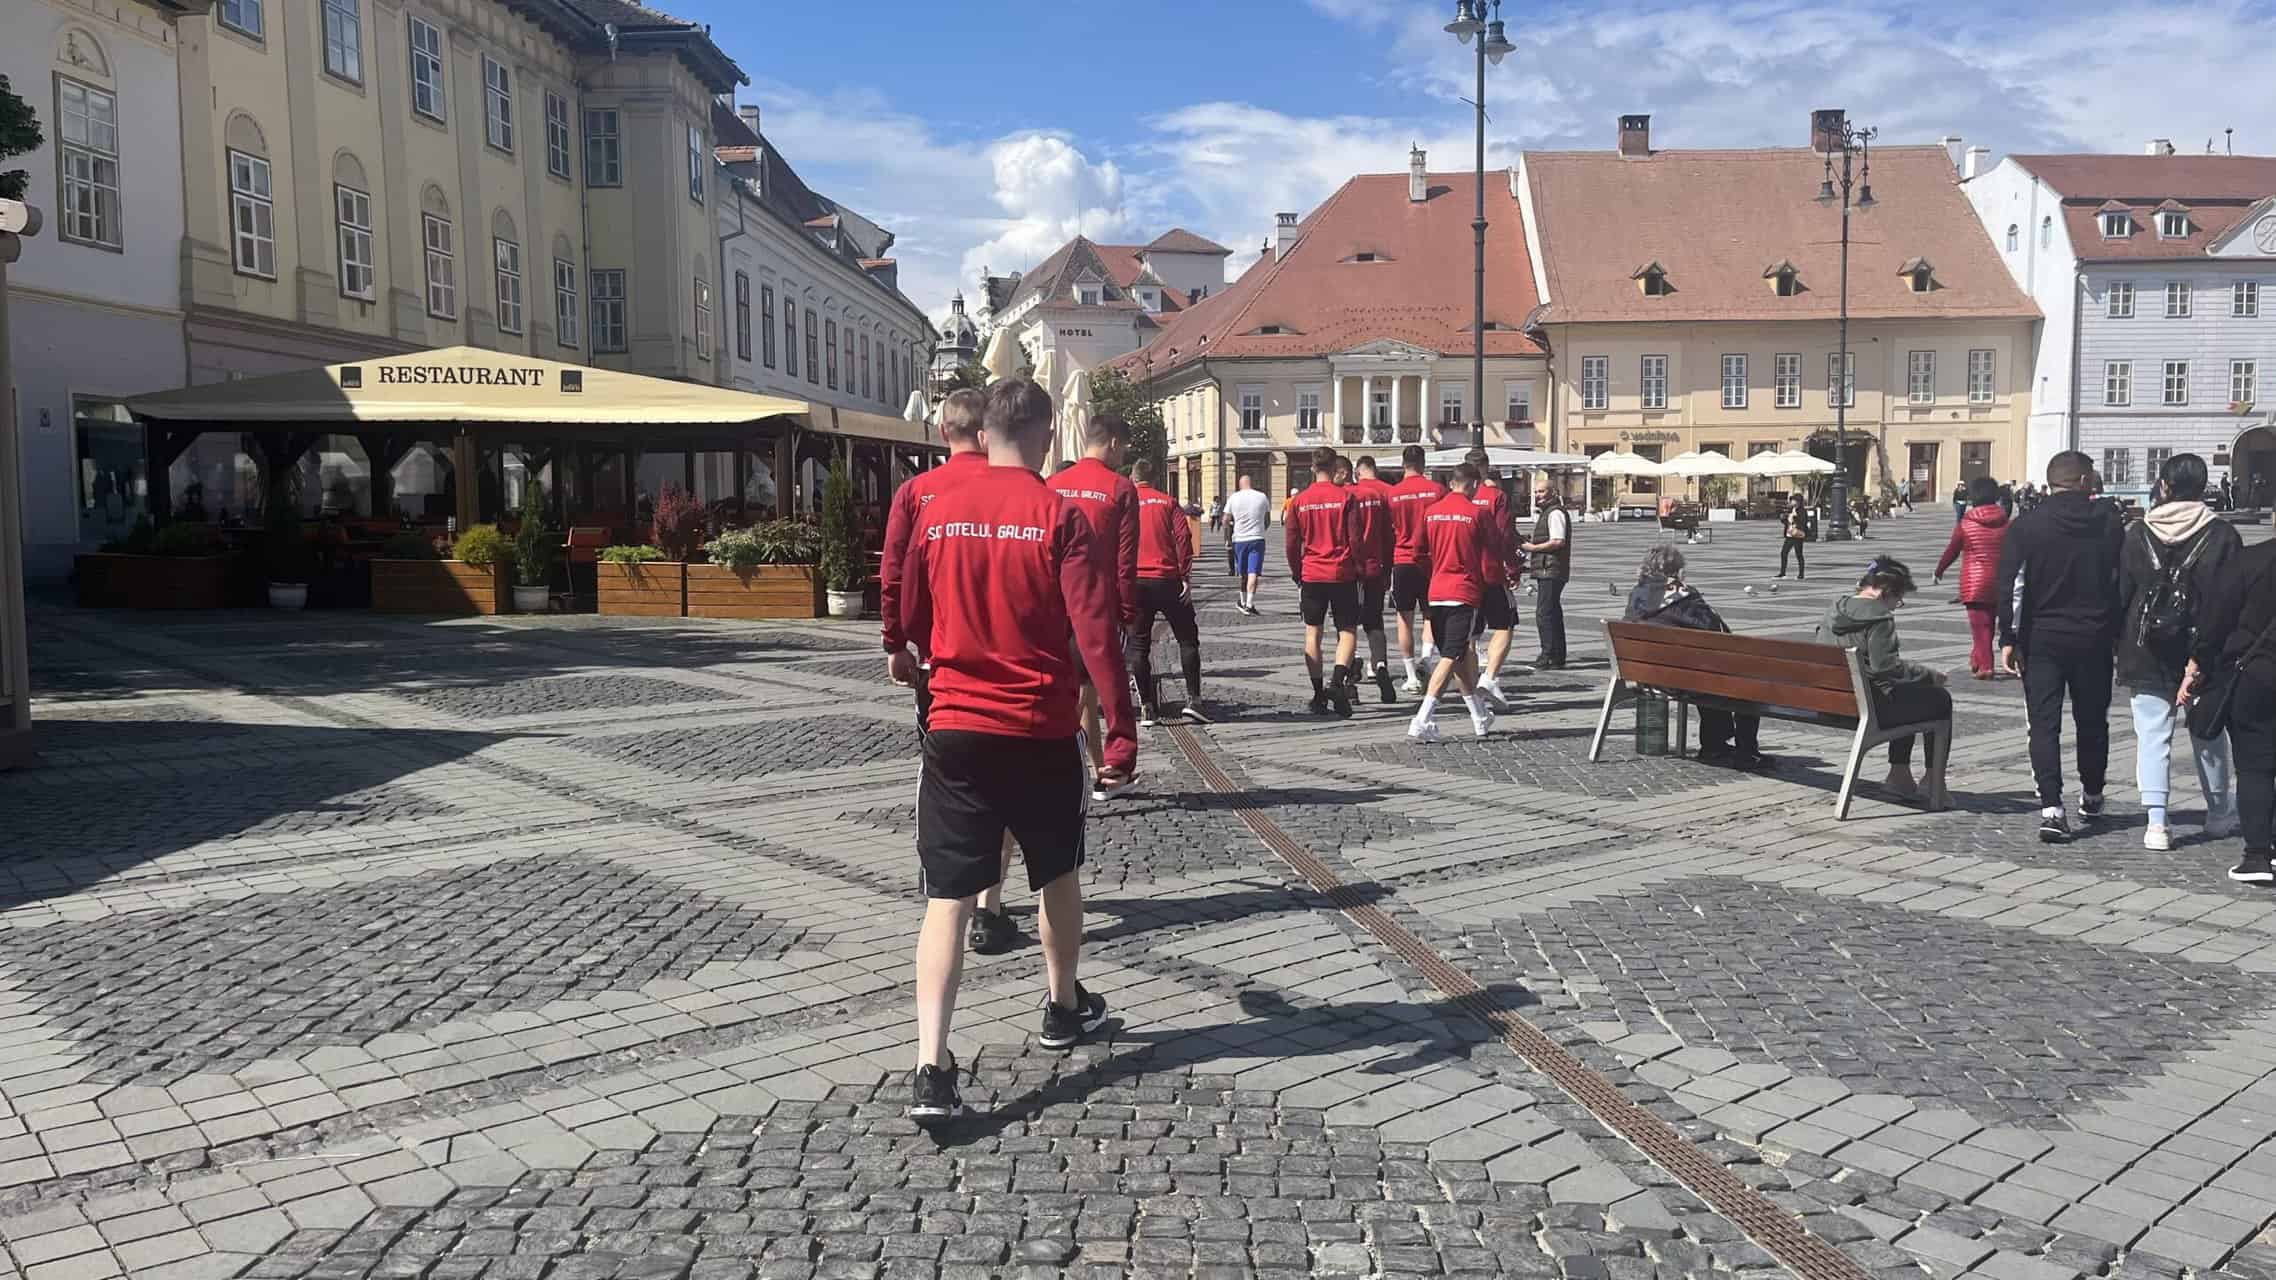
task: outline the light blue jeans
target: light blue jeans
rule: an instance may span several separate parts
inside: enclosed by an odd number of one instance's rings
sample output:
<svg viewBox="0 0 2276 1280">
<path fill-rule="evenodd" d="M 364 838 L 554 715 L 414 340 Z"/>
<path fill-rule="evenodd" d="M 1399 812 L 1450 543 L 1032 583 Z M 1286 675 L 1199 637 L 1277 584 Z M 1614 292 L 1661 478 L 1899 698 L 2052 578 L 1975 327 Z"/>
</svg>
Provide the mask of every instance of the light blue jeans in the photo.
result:
<svg viewBox="0 0 2276 1280">
<path fill-rule="evenodd" d="M 2131 704 L 2137 738 L 2137 784 L 2141 803 L 2146 807 L 2168 807 L 2171 749 L 2178 722 L 2185 731 L 2171 697 L 2151 692 L 2135 692 Z M 2196 769 L 2207 806 L 2208 821 L 2224 820 L 2235 813 L 2234 778 L 2229 740 L 2225 734 L 2217 739 L 2191 739 Z"/>
</svg>

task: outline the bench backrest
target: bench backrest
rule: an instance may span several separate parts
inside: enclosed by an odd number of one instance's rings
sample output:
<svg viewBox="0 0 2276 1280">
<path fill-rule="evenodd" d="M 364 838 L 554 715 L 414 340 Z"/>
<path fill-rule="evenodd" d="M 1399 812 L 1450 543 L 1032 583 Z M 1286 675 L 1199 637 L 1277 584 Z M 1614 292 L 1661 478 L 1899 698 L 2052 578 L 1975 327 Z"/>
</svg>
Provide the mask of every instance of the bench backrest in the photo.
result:
<svg viewBox="0 0 2276 1280">
<path fill-rule="evenodd" d="M 1722 633 L 1652 624 L 1607 621 L 1605 625 L 1617 677 L 1631 683 L 1842 717 L 1861 717 L 1868 708 L 1861 704 L 1860 678 L 1850 652 L 1837 646 Z"/>
</svg>

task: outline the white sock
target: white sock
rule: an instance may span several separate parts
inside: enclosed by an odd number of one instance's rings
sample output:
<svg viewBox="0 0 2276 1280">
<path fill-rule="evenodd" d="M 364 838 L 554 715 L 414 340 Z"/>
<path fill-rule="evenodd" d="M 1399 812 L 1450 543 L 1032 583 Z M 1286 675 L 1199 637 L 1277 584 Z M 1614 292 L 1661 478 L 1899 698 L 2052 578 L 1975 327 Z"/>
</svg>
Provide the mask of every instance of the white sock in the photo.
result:
<svg viewBox="0 0 2276 1280">
<path fill-rule="evenodd" d="M 1402 657 L 1405 679 L 1411 682 L 1418 679 L 1415 660 L 1410 657 Z"/>
<path fill-rule="evenodd" d="M 1465 705 L 1474 719 L 1483 719 L 1488 713 L 1485 697 L 1481 694 L 1471 694 L 1464 697 Z"/>
<path fill-rule="evenodd" d="M 2041 814 L 2043 818 L 2059 818 L 2064 816 L 2064 810 L 2061 806 L 2042 807 Z"/>
<path fill-rule="evenodd" d="M 1412 720 L 1412 724 L 1418 728 L 1435 722 L 1435 716 L 1436 706 L 1434 701 L 1425 698 Z"/>
</svg>

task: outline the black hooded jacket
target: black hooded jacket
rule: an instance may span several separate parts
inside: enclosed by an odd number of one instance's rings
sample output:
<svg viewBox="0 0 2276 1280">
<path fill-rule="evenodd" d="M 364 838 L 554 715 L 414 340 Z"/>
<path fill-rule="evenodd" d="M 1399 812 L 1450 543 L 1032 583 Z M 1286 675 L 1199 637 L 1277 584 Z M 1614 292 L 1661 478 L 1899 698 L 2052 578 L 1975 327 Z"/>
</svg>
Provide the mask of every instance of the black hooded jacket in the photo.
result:
<svg viewBox="0 0 2276 1280">
<path fill-rule="evenodd" d="M 1997 618 L 2000 644 L 2028 650 L 2036 646 L 2114 645 L 2123 613 L 2118 575 L 2124 536 L 2124 520 L 2115 504 L 2093 499 L 2079 490 L 2058 490 L 2013 522 L 2004 542 L 1998 575 Z"/>
</svg>

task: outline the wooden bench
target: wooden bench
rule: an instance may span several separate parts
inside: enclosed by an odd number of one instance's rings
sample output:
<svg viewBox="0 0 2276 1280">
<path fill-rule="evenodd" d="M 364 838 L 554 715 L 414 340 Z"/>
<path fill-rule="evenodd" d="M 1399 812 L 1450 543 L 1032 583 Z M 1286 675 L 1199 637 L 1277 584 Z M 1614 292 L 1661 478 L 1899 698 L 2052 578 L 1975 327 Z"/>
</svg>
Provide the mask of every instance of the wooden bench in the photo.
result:
<svg viewBox="0 0 2276 1280">
<path fill-rule="evenodd" d="M 1617 705 L 1647 691 L 1666 695 L 1678 704 L 1675 747 L 1679 754 L 1687 747 L 1689 706 L 1854 730 L 1852 747 L 1842 775 L 1835 817 L 1847 818 L 1858 773 L 1870 748 L 1915 734 L 1926 736 L 1927 804 L 1932 811 L 1950 807 L 1944 779 L 1952 741 L 1951 719 L 1896 725 L 1879 724 L 1859 653 L 1841 647 L 1607 619 L 1604 623 L 1612 670 L 1588 759 L 1598 761 Z"/>
</svg>

